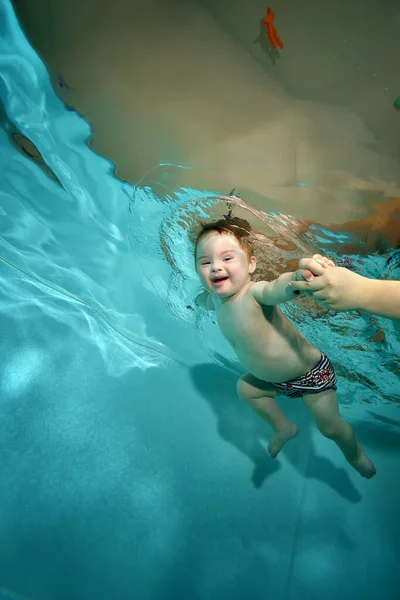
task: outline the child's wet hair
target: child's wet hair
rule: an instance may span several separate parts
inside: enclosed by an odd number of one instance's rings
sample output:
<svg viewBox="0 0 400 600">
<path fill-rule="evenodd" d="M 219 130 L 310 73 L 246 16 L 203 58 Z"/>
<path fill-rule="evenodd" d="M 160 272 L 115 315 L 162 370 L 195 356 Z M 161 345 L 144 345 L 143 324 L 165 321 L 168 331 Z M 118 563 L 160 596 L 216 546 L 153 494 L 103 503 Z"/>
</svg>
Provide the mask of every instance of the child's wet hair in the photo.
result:
<svg viewBox="0 0 400 600">
<path fill-rule="evenodd" d="M 194 243 L 194 257 L 196 262 L 196 254 L 199 241 L 206 235 L 210 233 L 218 233 L 221 235 L 229 235 L 235 238 L 238 242 L 242 250 L 245 252 L 249 259 L 253 256 L 253 244 L 251 226 L 246 220 L 235 217 L 228 218 L 230 219 L 224 218 L 214 222 L 206 223 L 202 223 L 200 231 L 196 235 Z"/>
</svg>

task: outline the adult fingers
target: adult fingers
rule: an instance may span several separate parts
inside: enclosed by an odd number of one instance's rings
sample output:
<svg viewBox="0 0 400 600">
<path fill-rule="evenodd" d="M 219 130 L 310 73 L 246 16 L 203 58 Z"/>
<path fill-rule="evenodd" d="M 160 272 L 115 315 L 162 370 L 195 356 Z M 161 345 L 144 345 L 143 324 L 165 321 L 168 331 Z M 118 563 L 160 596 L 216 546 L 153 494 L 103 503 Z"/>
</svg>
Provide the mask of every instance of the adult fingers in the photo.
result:
<svg viewBox="0 0 400 600">
<path fill-rule="evenodd" d="M 311 281 L 291 281 L 290 286 L 294 289 L 296 289 L 302 291 L 308 291 L 313 292 L 321 290 L 324 288 L 324 284 L 319 281 L 318 278 L 315 278 Z"/>
<path fill-rule="evenodd" d="M 326 267 L 328 266 L 332 267 L 336 266 L 334 262 L 330 259 L 326 257 L 319 254 L 316 254 L 311 257 L 315 260 L 320 264 Z"/>
<path fill-rule="evenodd" d="M 313 297 L 320 302 L 325 302 L 329 301 L 329 298 L 328 298 L 324 289 L 319 289 L 321 290 L 317 290 L 313 293 Z"/>
</svg>

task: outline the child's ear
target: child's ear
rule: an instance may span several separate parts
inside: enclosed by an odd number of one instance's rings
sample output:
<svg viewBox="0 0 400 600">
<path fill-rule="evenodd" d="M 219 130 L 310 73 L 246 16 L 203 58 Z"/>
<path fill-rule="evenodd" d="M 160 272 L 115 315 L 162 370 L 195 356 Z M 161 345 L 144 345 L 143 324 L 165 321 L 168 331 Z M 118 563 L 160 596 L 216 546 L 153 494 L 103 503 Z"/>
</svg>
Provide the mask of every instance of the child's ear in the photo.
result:
<svg viewBox="0 0 400 600">
<path fill-rule="evenodd" d="M 257 261 L 255 256 L 252 256 L 249 261 L 249 274 L 253 274 L 255 271 L 256 267 L 256 263 Z"/>
</svg>

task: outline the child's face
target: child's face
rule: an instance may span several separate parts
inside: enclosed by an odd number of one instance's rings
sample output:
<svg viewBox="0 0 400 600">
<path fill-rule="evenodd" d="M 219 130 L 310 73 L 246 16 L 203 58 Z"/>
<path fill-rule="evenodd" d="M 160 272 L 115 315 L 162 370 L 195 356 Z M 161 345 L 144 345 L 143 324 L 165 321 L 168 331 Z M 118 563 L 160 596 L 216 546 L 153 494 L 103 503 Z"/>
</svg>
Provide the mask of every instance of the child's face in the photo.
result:
<svg viewBox="0 0 400 600">
<path fill-rule="evenodd" d="M 202 237 L 197 246 L 196 257 L 196 269 L 203 284 L 211 293 L 224 298 L 228 298 L 236 294 L 248 283 L 251 274 L 255 272 L 256 262 L 255 257 L 248 258 L 247 254 L 241 248 L 238 241 L 232 236 L 213 232 Z"/>
</svg>

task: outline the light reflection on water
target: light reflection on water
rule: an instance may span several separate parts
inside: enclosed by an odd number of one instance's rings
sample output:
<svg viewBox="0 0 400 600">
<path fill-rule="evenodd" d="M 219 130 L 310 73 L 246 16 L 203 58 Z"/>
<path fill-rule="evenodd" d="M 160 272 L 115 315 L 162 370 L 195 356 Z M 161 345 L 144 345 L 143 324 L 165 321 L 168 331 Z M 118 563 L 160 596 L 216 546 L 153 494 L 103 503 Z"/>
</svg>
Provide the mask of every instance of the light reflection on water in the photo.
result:
<svg viewBox="0 0 400 600">
<path fill-rule="evenodd" d="M 3 174 L 1 196 L 3 231 L 1 246 L 4 311 L 14 311 L 15 318 L 26 318 L 39 313 L 73 328 L 78 335 L 89 335 L 100 352 L 110 376 L 119 376 L 134 367 L 163 366 L 170 360 L 185 361 L 163 343 L 148 334 L 147 300 L 142 298 L 144 293 L 161 300 L 175 319 L 185 320 L 198 326 L 203 344 L 215 359 L 216 354 L 207 340 L 211 323 L 190 308 L 198 286 L 193 270 L 191 250 L 187 234 L 188 227 L 198 218 L 207 216 L 216 203 L 214 193 L 182 188 L 173 195 L 156 196 L 152 188 L 122 184 L 114 176 L 114 165 L 87 149 L 90 127 L 77 115 L 67 110 L 56 97 L 44 67 L 26 41 L 7 3 L 2 2 L 6 34 L 2 40 L 0 94 L 9 119 L 36 147 L 62 187 L 11 146 L 9 136 L 2 132 L 0 139 L 2 150 L 1 166 Z M 341 378 L 344 402 L 353 399 L 364 401 L 399 400 L 396 325 L 385 320 L 355 313 L 334 315 L 321 312 L 317 316 L 306 306 L 288 305 L 284 309 L 309 339 L 330 355 Z M 349 243 L 349 235 L 314 225 L 300 231 L 295 219 L 285 214 L 256 212 L 243 200 L 240 208 L 286 243 L 278 245 L 264 236 L 266 270 L 272 275 L 280 273 L 290 261 L 315 251 L 327 253 L 340 260 L 340 246 Z M 385 256 L 360 257 L 354 254 L 348 256 L 362 275 L 381 276 L 387 269 Z M 192 168 L 188 165 L 156 165 L 153 178 L 160 195 L 166 187 L 160 174 L 168 180 L 169 169 Z M 9 366 L 7 380 L 11 388 L 18 362 Z M 41 358 L 33 351 L 30 361 L 38 366 Z M 127 220 L 129 224 L 129 240 L 125 235 Z M 124 297 L 117 290 L 130 290 Z M 392 267 L 391 278 L 399 274 Z M 127 194 L 131 199 L 126 213 Z"/>
</svg>

